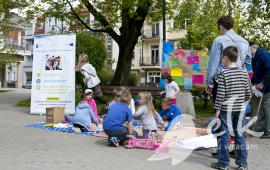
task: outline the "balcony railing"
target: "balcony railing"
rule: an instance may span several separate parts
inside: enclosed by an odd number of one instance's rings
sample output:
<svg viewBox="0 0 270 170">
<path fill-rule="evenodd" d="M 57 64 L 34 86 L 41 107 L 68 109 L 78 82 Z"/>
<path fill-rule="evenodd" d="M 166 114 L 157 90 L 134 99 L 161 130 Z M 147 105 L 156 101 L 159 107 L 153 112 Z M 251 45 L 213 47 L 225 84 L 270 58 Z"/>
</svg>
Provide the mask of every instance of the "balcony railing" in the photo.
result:
<svg viewBox="0 0 270 170">
<path fill-rule="evenodd" d="M 19 20 L 23 18 L 16 15 L 12 15 L 12 18 L 9 19 L 9 23 L 15 26 L 16 28 L 16 26 L 20 27 L 27 28 L 31 29 L 31 24 L 25 23 L 27 22 L 18 23 Z"/>
<path fill-rule="evenodd" d="M 142 66 L 160 66 L 160 64 L 159 57 L 157 56 L 146 56 L 142 57 L 139 61 L 139 65 Z"/>
<path fill-rule="evenodd" d="M 142 32 L 142 38 L 158 38 L 159 36 L 159 29 L 154 30 L 152 29 L 143 29 Z"/>
<path fill-rule="evenodd" d="M 23 46 L 19 45 L 16 43 L 10 43 L 4 42 L 4 46 L 8 48 L 10 48 L 16 50 L 31 51 L 33 51 L 33 45 L 29 45 Z"/>
</svg>

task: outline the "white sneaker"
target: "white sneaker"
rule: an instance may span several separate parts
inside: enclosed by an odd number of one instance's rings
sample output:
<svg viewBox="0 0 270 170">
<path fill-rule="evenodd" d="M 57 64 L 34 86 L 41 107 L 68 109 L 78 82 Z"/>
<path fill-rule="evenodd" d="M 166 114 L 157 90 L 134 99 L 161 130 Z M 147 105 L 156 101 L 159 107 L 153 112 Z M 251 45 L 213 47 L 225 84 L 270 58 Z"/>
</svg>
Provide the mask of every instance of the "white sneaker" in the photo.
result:
<svg viewBox="0 0 270 170">
<path fill-rule="evenodd" d="M 74 132 L 79 133 L 81 132 L 80 128 L 76 127 L 73 126 L 72 129 Z"/>
</svg>

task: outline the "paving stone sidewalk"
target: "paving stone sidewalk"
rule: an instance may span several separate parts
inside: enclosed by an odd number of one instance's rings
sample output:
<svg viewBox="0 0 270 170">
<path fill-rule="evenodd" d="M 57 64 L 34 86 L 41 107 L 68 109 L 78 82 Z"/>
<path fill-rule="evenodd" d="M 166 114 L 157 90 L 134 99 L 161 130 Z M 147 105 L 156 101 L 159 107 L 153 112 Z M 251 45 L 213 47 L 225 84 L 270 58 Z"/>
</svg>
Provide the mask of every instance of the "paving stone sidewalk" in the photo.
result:
<svg viewBox="0 0 270 170">
<path fill-rule="evenodd" d="M 60 170 L 64 169 L 69 170 L 109 169 L 122 170 L 126 169 L 131 170 L 146 170 L 150 169 L 161 170 L 177 170 L 181 169 L 186 170 L 205 170 L 210 169 L 210 162 L 217 161 L 210 157 L 212 150 L 207 150 L 195 151 L 183 162 L 173 166 L 171 164 L 171 159 L 156 161 L 145 161 L 151 156 L 152 151 L 140 149 L 126 149 L 123 147 L 108 147 L 106 144 L 106 139 L 97 137 L 72 134 L 68 133 L 58 132 L 25 127 L 25 124 L 35 123 L 45 121 L 45 116 L 33 115 L 29 114 L 30 108 L 26 107 L 13 107 L 19 101 L 30 98 L 31 94 L 31 90 L 25 89 L 11 89 L 11 92 L 0 93 L 0 168 L 4 170 Z M 254 137 L 246 139 L 248 146 L 253 147 L 249 151 L 249 156 L 248 161 L 250 170 L 269 170 L 270 165 L 269 161 L 270 155 L 270 140 L 267 139 L 263 140 Z M 233 158 L 231 160 L 231 169 L 236 169 Z"/>
</svg>

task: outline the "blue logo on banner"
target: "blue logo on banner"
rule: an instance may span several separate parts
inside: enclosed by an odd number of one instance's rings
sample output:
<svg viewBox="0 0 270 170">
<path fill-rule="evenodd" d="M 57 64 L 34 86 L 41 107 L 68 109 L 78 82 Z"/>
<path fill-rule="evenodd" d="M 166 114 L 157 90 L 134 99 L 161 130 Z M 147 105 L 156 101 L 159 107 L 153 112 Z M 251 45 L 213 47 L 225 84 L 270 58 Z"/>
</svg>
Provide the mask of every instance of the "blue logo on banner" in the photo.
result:
<svg viewBox="0 0 270 170">
<path fill-rule="evenodd" d="M 73 46 L 73 43 L 70 43 L 70 46 Z"/>
<path fill-rule="evenodd" d="M 39 79 L 36 80 L 37 84 L 38 84 L 42 81 Z"/>
<path fill-rule="evenodd" d="M 38 44 L 36 44 L 36 48 L 38 48 Z"/>
</svg>

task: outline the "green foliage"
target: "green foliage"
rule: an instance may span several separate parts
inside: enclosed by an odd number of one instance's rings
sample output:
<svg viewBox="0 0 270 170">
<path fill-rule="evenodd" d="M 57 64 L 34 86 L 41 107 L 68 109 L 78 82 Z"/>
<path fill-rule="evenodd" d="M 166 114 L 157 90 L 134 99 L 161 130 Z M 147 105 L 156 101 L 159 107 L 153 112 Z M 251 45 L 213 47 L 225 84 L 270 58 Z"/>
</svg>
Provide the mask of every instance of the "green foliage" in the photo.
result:
<svg viewBox="0 0 270 170">
<path fill-rule="evenodd" d="M 95 36 L 90 34 L 78 32 L 76 34 L 76 60 L 78 63 L 78 58 L 80 54 L 84 53 L 88 55 L 90 63 L 95 67 L 96 71 L 99 72 L 101 71 L 104 66 L 104 62 L 107 56 L 103 40 L 99 39 Z M 86 85 L 83 80 L 84 77 L 83 76 L 80 72 L 76 72 L 76 83 L 77 89 L 81 92 L 81 96 L 83 96 L 84 92 L 85 88 L 86 90 Z"/>
<path fill-rule="evenodd" d="M 9 32 L 14 31 L 15 29 L 14 25 L 9 21 L 13 18 L 14 14 L 10 13 L 12 12 L 9 10 L 14 8 L 14 5 L 18 5 L 18 1 L 14 2 L 13 0 L 0 0 L 1 7 L 0 8 L 0 14 L 1 18 L 0 23 L 0 33 L 1 31 L 0 38 L 0 69 L 3 69 L 6 65 L 11 64 L 19 62 L 18 61 L 15 55 L 17 51 L 11 48 L 11 45 L 5 44 L 4 42 L 8 40 L 9 36 Z M 25 7 L 25 4 L 23 3 L 19 5 L 22 7 Z M 26 0 L 21 0 L 22 2 Z"/>
<path fill-rule="evenodd" d="M 112 80 L 114 75 L 110 70 L 108 67 L 103 68 L 101 71 L 100 71 L 97 73 L 101 82 L 100 85 L 105 86 L 109 86 Z"/>
<path fill-rule="evenodd" d="M 130 73 L 130 75 L 128 81 L 128 86 L 137 86 L 138 78 L 136 74 L 134 73 Z"/>
<path fill-rule="evenodd" d="M 229 13 L 229 8 L 227 8 L 227 3 L 223 0 L 208 0 L 204 1 L 196 0 L 191 1 L 185 1 L 179 6 L 178 10 L 180 11 L 179 15 L 175 17 L 176 21 L 184 24 L 185 19 L 188 23 L 186 37 L 180 40 L 180 47 L 184 49 L 193 49 L 200 50 L 208 48 L 210 51 L 212 43 L 216 37 L 220 35 L 220 34 L 217 28 L 217 21 L 221 15 L 225 15 Z"/>
<path fill-rule="evenodd" d="M 242 29 L 240 31 L 240 35 L 244 36 L 245 37 L 250 41 L 257 42 L 255 43 L 259 45 L 267 50 L 270 50 L 270 33 L 269 35 L 270 29 L 270 1 L 268 0 L 252 0 L 254 1 L 246 0 L 239 0 L 242 5 L 243 10 L 242 11 L 242 19 L 240 23 Z"/>
</svg>

